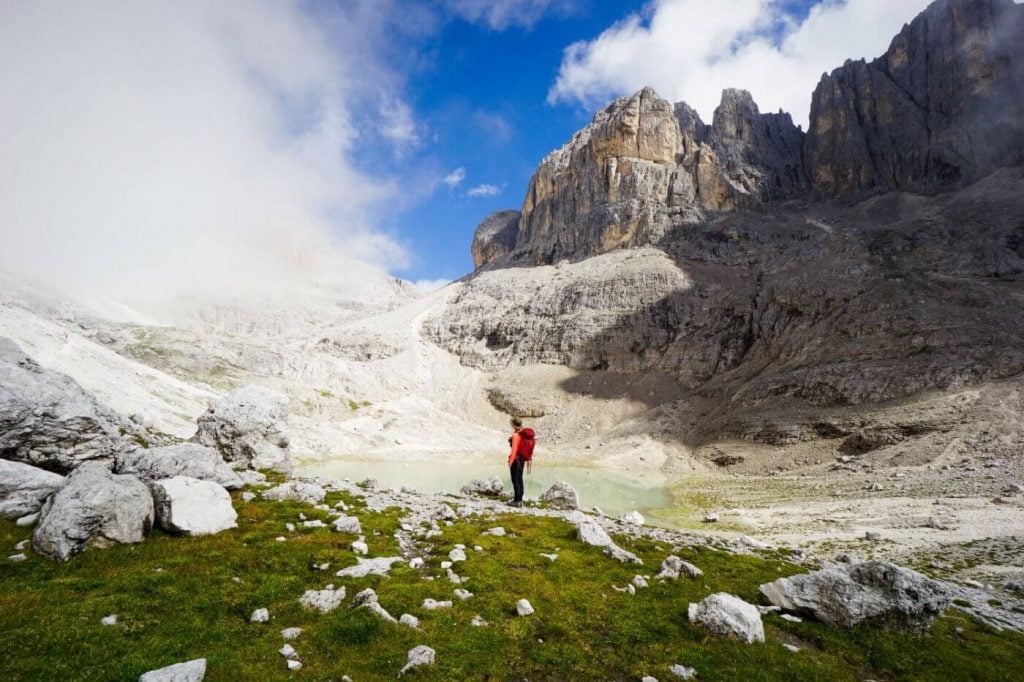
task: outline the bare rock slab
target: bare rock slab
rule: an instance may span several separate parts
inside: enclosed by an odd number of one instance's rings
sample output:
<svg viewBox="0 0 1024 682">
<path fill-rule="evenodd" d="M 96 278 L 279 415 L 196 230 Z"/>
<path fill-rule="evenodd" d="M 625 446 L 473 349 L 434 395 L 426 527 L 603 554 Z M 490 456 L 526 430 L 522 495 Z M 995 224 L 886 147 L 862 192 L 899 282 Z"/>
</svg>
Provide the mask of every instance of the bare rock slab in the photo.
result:
<svg viewBox="0 0 1024 682">
<path fill-rule="evenodd" d="M 169 532 L 194 536 L 212 535 L 237 526 L 237 514 L 232 505 L 230 494 L 219 483 L 183 476 L 155 481 L 150 486 L 155 504 L 156 518 L 161 528 Z"/>
<path fill-rule="evenodd" d="M 605 530 L 594 520 L 581 512 L 577 511 L 568 515 L 567 520 L 575 525 L 577 529 L 577 538 L 586 544 L 602 548 L 605 553 L 619 561 L 642 564 L 642 560 L 634 554 L 617 546 Z"/>
<path fill-rule="evenodd" d="M 700 602 L 688 604 L 688 617 L 690 622 L 703 626 L 716 635 L 734 637 L 746 643 L 765 642 L 763 623 L 757 607 L 725 592 L 711 595 Z"/>
<path fill-rule="evenodd" d="M 205 677 L 207 663 L 206 659 L 202 658 L 165 667 L 145 673 L 138 678 L 138 682 L 201 682 Z"/>
<path fill-rule="evenodd" d="M 54 560 L 65 561 L 89 547 L 104 547 L 117 543 L 127 544 L 143 541 L 152 527 L 154 519 L 153 499 L 147 486 L 132 476 L 112 474 L 102 463 L 89 463 L 82 465 L 68 476 L 66 485 L 49 499 L 40 511 L 40 518 L 33 534 L 33 547 L 36 552 Z"/>
<path fill-rule="evenodd" d="M 301 596 L 299 601 L 304 607 L 318 611 L 321 613 L 329 613 L 340 606 L 345 597 L 346 591 L 344 586 L 334 590 L 333 586 L 329 586 L 322 590 L 308 590 Z"/>
<path fill-rule="evenodd" d="M 47 498 L 63 486 L 65 477 L 28 464 L 0 459 L 0 517 L 9 518 L 18 518 L 39 511 Z"/>
<path fill-rule="evenodd" d="M 357 557 L 357 564 L 341 570 L 335 574 L 339 577 L 350 577 L 355 578 L 364 577 L 368 575 L 385 575 L 390 571 L 392 564 L 404 561 L 401 557 L 379 557 L 368 559 Z"/>
<path fill-rule="evenodd" d="M 847 628 L 863 623 L 921 631 L 929 628 L 934 620 L 946 610 L 951 598 L 948 588 L 941 583 L 911 570 L 880 561 L 869 561 L 860 563 L 838 564 L 819 571 L 780 579 L 760 586 L 760 591 L 771 603 L 788 610 L 806 613 L 832 626 Z"/>
</svg>

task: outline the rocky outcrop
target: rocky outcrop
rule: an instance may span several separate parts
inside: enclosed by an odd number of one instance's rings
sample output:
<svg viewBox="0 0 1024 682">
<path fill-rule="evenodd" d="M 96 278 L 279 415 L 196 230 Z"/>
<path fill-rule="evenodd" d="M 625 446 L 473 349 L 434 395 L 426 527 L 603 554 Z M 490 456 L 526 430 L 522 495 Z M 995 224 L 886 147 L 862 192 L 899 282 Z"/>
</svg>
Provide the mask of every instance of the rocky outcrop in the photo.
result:
<svg viewBox="0 0 1024 682">
<path fill-rule="evenodd" d="M 1024 7 L 1011 0 L 937 0 L 899 32 L 884 55 L 870 62 L 852 60 L 822 78 L 813 95 L 809 128 L 804 154 L 807 171 L 815 187 L 827 195 L 846 198 L 895 190 L 935 193 L 976 181 L 999 168 L 1024 162 Z"/>
<path fill-rule="evenodd" d="M 47 498 L 63 486 L 65 480 L 63 476 L 21 463 L 4 460 L 0 460 L 0 518 L 17 518 L 38 512 Z"/>
<path fill-rule="evenodd" d="M 59 561 L 65 561 L 89 547 L 104 547 L 117 543 L 134 543 L 143 541 L 153 525 L 154 515 L 153 499 L 147 487 L 133 476 L 112 474 L 102 463 L 88 463 L 82 465 L 69 475 L 65 486 L 46 502 L 42 509 L 32 540 L 33 548 L 40 554 Z"/>
<path fill-rule="evenodd" d="M 519 228 L 520 212 L 515 210 L 503 210 L 492 213 L 479 225 L 475 231 L 471 247 L 471 253 L 475 267 L 479 268 L 485 265 L 500 262 L 510 255 L 516 244 Z"/>
<path fill-rule="evenodd" d="M 243 487 L 243 482 L 240 476 L 224 461 L 219 452 L 211 448 L 191 443 L 149 449 L 140 449 L 119 454 L 115 461 L 115 473 L 131 474 L 145 482 L 182 476 L 214 482 L 227 489 L 232 490 Z"/>
<path fill-rule="evenodd" d="M 192 441 L 218 450 L 228 462 L 255 469 L 270 469 L 286 473 L 291 471 L 292 465 L 288 448 L 289 444 L 285 423 L 287 418 L 288 398 L 278 391 L 260 386 L 248 386 L 235 391 L 219 401 L 198 418 L 198 430 Z"/>
<path fill-rule="evenodd" d="M 69 377 L 45 369 L 25 354 L 10 340 L 0 338 L 0 458 L 21 462 L 59 473 L 68 473 L 84 461 L 109 460 L 126 445 L 120 434 L 134 428 L 131 424 L 101 405 Z"/>
<path fill-rule="evenodd" d="M 926 630 L 937 617 L 943 614 L 950 603 L 950 593 L 942 584 L 911 570 L 880 561 L 862 563 L 838 564 L 822 570 L 781 579 L 760 586 L 760 592 L 773 604 L 788 610 L 808 613 L 831 626 L 850 628 L 863 623 L 915 630 Z"/>
<path fill-rule="evenodd" d="M 236 527 L 237 514 L 233 508 L 229 493 L 217 483 L 184 476 L 176 476 L 172 478 L 154 481 L 150 486 L 154 501 L 156 519 L 161 528 L 171 533 L 194 536 L 211 535 Z"/>
<path fill-rule="evenodd" d="M 598 113 L 591 124 L 575 135 L 570 142 L 544 159 L 530 182 L 515 235 L 514 249 L 504 258 L 508 262 L 536 264 L 579 259 L 621 248 L 656 243 L 672 223 L 702 220 L 703 209 L 728 210 L 796 196 L 808 188 L 800 154 L 803 135 L 786 114 L 761 114 L 747 91 L 726 90 L 710 126 L 703 123 L 695 111 L 682 103 L 674 106 L 647 87 L 631 97 L 620 98 Z M 491 216 L 478 230 L 478 236 L 496 232 Z M 511 238 L 512 228 L 502 233 Z M 487 264 L 502 262 L 492 257 Z"/>
</svg>

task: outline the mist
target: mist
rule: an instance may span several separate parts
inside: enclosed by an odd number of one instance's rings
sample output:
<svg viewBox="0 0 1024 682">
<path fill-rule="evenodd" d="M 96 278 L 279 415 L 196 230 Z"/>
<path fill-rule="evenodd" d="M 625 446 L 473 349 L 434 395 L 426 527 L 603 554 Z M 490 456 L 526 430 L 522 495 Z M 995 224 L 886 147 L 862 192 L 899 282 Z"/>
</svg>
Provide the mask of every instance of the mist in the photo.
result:
<svg viewBox="0 0 1024 682">
<path fill-rule="evenodd" d="M 329 281 L 345 288 L 407 263 L 405 249 L 378 226 L 383 212 L 396 193 L 394 182 L 366 175 L 350 160 L 359 132 L 352 112 L 365 104 L 367 81 L 387 82 L 366 48 L 366 3 L 348 3 L 355 10 L 311 15 L 309 5 L 272 0 L 143 2 L 111 0 L 86 3 L 43 1 L 0 3 L 0 271 L 76 293 L 152 301 L 184 295 L 210 296 Z"/>
</svg>

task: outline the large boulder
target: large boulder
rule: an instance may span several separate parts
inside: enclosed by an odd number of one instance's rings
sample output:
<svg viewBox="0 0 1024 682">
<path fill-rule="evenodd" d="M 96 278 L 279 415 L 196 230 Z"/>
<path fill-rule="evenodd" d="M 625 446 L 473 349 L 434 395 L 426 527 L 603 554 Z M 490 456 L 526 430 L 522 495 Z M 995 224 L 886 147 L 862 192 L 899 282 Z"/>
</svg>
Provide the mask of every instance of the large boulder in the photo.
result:
<svg viewBox="0 0 1024 682">
<path fill-rule="evenodd" d="M 314 482 L 295 479 L 261 492 L 261 496 L 265 499 L 276 501 L 296 501 L 312 505 L 319 504 L 326 496 L 326 489 Z"/>
<path fill-rule="evenodd" d="M 17 461 L 60 473 L 67 473 L 84 461 L 111 459 L 125 445 L 120 433 L 134 429 L 131 424 L 100 404 L 69 377 L 45 369 L 25 354 L 14 342 L 0 337 L 0 458 Z"/>
<path fill-rule="evenodd" d="M 0 459 L 0 517 L 15 518 L 38 512 L 47 498 L 63 486 L 65 480 L 63 476 L 22 463 Z"/>
<path fill-rule="evenodd" d="M 567 510 L 575 510 L 579 509 L 579 497 L 577 492 L 571 484 L 565 481 L 559 481 L 555 482 L 539 499 L 553 508 Z"/>
<path fill-rule="evenodd" d="M 780 579 L 760 586 L 760 592 L 772 603 L 785 609 L 809 614 L 830 625 L 849 628 L 862 623 L 896 627 L 913 630 L 926 630 L 937 617 L 945 611 L 950 601 L 950 593 L 943 584 L 911 570 L 880 561 L 872 561 L 863 563 L 839 564 L 818 571 Z"/>
<path fill-rule="evenodd" d="M 142 541 L 153 525 L 154 509 L 152 497 L 146 485 L 133 476 L 112 474 L 102 463 L 88 463 L 82 465 L 69 475 L 65 486 L 50 498 L 43 507 L 31 541 L 36 552 L 55 560 L 65 561 L 89 547 L 104 547 L 117 543 L 133 543 Z"/>
<path fill-rule="evenodd" d="M 242 488 L 244 484 L 242 478 L 224 460 L 218 451 L 211 448 L 193 443 L 185 443 L 176 445 L 121 453 L 115 459 L 115 472 L 125 474 L 131 474 L 148 483 L 162 479 L 183 476 L 214 482 L 230 490 Z"/>
<path fill-rule="evenodd" d="M 757 607 L 725 592 L 713 594 L 698 603 L 690 603 L 688 609 L 688 618 L 690 622 L 700 625 L 717 635 L 733 637 L 747 643 L 764 642 L 765 638 L 763 624 Z"/>
<path fill-rule="evenodd" d="M 494 263 L 499 263 L 509 255 L 515 247 L 519 224 L 520 214 L 518 210 L 501 210 L 491 214 L 481 222 L 475 231 L 471 246 L 471 252 L 475 268 Z"/>
<path fill-rule="evenodd" d="M 150 485 L 153 496 L 157 521 L 161 528 L 169 532 L 195 536 L 215 534 L 236 527 L 237 514 L 233 507 L 229 493 L 217 483 L 184 476 L 177 476 L 172 478 L 155 481 Z"/>
<path fill-rule="evenodd" d="M 275 390 L 258 386 L 248 386 L 237 390 L 220 400 L 198 418 L 198 430 L 192 441 L 218 450 L 227 461 L 253 469 L 270 469 L 284 473 L 290 473 L 292 465 L 288 449 L 289 441 L 286 431 L 288 400 L 284 394 Z"/>
</svg>

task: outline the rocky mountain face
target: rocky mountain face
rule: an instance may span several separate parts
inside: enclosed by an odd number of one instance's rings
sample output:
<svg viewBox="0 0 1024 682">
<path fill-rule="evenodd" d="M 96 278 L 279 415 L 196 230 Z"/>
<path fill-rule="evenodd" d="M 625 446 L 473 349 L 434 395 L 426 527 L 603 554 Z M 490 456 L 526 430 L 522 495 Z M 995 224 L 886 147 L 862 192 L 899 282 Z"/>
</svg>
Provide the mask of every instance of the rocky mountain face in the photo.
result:
<svg viewBox="0 0 1024 682">
<path fill-rule="evenodd" d="M 717 213 L 749 209 L 770 209 L 787 200 L 829 197 L 851 202 L 876 194 L 899 190 L 929 194 L 963 187 L 1003 167 L 1024 161 L 1024 8 L 1012 0 L 938 0 L 899 33 L 884 56 L 871 62 L 851 61 L 822 78 L 812 98 L 810 130 L 805 134 L 786 113 L 762 114 L 747 91 L 726 90 L 709 126 L 685 102 L 673 105 L 648 88 L 612 103 L 564 146 L 544 159 L 532 178 L 516 224 L 510 210 L 488 218 L 477 232 L 472 253 L 477 267 L 505 264 L 530 265 L 584 258 L 620 248 L 659 243 L 673 225 L 702 223 Z"/>
<path fill-rule="evenodd" d="M 809 133 L 799 130 L 786 114 L 761 114 L 747 92 L 726 90 L 709 126 L 685 103 L 672 105 L 649 89 L 613 102 L 563 147 L 545 158 L 532 179 L 517 222 L 509 211 L 485 221 L 473 245 L 478 271 L 423 325 L 427 335 L 469 364 L 501 375 L 511 367 L 559 363 L 577 373 L 520 400 L 533 405 L 549 390 L 643 403 L 650 411 L 634 427 L 695 446 L 731 438 L 774 444 L 834 439 L 835 447 L 858 454 L 915 439 L 945 448 L 955 430 L 998 415 L 1021 415 L 1021 375 L 1024 370 L 1024 170 L 1023 7 L 1008 0 L 938 0 L 898 34 L 885 56 L 871 62 L 850 62 L 824 77 L 815 92 Z M 1011 448 L 1024 444 L 1022 429 L 1009 425 L 989 438 Z"/>
</svg>

